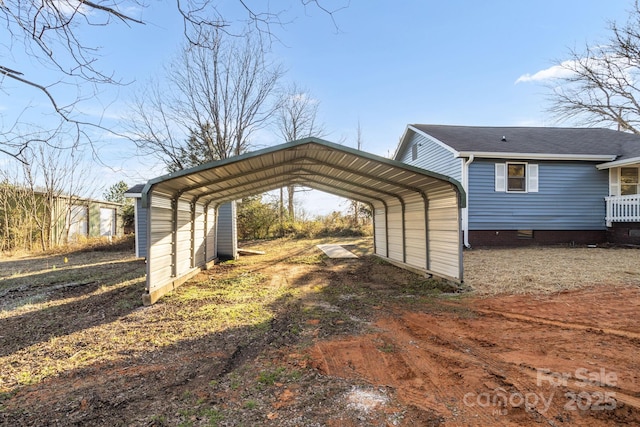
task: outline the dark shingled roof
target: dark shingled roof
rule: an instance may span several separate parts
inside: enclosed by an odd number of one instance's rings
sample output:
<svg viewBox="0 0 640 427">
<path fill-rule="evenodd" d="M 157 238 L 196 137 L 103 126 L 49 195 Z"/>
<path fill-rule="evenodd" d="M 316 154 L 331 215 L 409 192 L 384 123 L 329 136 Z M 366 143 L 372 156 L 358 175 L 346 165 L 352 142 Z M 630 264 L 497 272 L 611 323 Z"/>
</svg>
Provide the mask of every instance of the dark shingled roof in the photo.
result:
<svg viewBox="0 0 640 427">
<path fill-rule="evenodd" d="M 531 153 L 535 154 L 568 155 L 615 155 L 618 159 L 640 157 L 640 135 L 599 128 L 520 127 L 485 127 L 413 124 L 412 126 L 444 143 L 459 152 Z"/>
<path fill-rule="evenodd" d="M 142 191 L 145 185 L 146 184 L 137 184 L 125 191 L 125 196 L 127 193 L 134 194 L 140 194 Z"/>
</svg>

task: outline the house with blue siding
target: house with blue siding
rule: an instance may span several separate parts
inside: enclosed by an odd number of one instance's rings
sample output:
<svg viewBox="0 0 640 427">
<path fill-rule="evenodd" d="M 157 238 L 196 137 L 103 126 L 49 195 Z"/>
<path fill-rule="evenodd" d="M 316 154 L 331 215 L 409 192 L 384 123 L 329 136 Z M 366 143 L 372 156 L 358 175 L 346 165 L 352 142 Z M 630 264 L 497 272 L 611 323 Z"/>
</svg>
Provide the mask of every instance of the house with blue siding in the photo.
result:
<svg viewBox="0 0 640 427">
<path fill-rule="evenodd" d="M 566 243 L 587 244 L 608 242 L 640 244 L 640 136 L 608 129 L 593 128 L 491 127 L 433 125 L 414 124 L 407 126 L 394 155 L 395 160 L 445 175 L 461 182 L 466 193 L 467 203 L 462 213 L 462 227 L 465 246 L 505 246 Z"/>
</svg>

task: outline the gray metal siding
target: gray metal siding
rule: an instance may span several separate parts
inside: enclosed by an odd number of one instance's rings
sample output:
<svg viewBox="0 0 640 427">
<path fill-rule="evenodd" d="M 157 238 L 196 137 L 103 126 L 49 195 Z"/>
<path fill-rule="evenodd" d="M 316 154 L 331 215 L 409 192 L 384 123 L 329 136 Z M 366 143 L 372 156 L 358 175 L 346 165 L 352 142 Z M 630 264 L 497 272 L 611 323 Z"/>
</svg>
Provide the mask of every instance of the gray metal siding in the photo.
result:
<svg viewBox="0 0 640 427">
<path fill-rule="evenodd" d="M 392 202 L 388 201 L 387 223 L 388 241 L 388 257 L 397 261 L 404 262 L 404 245 L 403 224 L 402 205 L 398 202 Z"/>
<path fill-rule="evenodd" d="M 176 277 L 179 277 L 191 269 L 191 211 L 190 202 L 183 200 L 178 200 L 177 207 L 176 249 Z"/>
<path fill-rule="evenodd" d="M 375 224 L 375 233 L 374 237 L 376 249 L 376 254 L 381 256 L 388 257 L 387 246 L 387 234 L 386 211 L 384 205 L 380 204 L 378 205 L 374 205 L 375 211 L 373 217 Z"/>
<path fill-rule="evenodd" d="M 192 243 L 194 246 L 193 250 L 194 254 L 194 267 L 203 265 L 206 262 L 205 257 L 206 237 L 205 230 L 205 217 L 204 206 L 201 204 L 194 205 L 195 211 L 193 229 L 193 239 Z"/>
<path fill-rule="evenodd" d="M 207 207 L 206 224 L 205 234 L 206 242 L 206 261 L 208 262 L 213 260 L 217 258 L 216 241 L 217 238 L 216 233 L 216 210 L 211 206 Z"/>
<path fill-rule="evenodd" d="M 236 215 L 236 209 L 235 202 L 231 202 L 220 205 L 218 209 L 217 245 L 217 250 L 218 256 L 225 258 L 231 258 L 235 259 L 237 256 L 237 238 Z"/>
<path fill-rule="evenodd" d="M 462 181 L 462 160 L 455 157 L 452 151 L 446 149 L 436 142 L 431 139 L 419 134 L 413 133 L 409 143 L 407 144 L 404 152 L 399 153 L 398 160 L 408 164 L 414 166 L 454 178 L 458 181 Z M 417 152 L 418 155 L 416 160 L 412 160 L 412 147 L 418 143 Z"/>
<path fill-rule="evenodd" d="M 425 204 L 423 198 L 419 195 L 415 195 L 410 197 L 405 197 L 405 232 L 406 264 L 419 268 L 426 269 L 427 265 L 426 233 Z"/>
<path fill-rule="evenodd" d="M 445 188 L 431 190 L 428 194 L 429 199 L 428 210 L 428 228 L 429 270 L 455 278 L 462 278 L 462 262 L 460 254 L 460 249 L 462 245 L 460 229 L 460 212 L 457 195 L 449 189 Z"/>
<path fill-rule="evenodd" d="M 477 160 L 470 165 L 469 188 L 469 230 L 516 230 L 521 229 L 544 230 L 598 230 L 605 229 L 605 207 L 604 198 L 608 193 L 608 172 L 596 170 L 595 163 L 577 162 L 546 162 L 538 161 L 529 163 L 539 165 L 539 191 L 535 193 L 516 193 L 496 192 L 494 184 L 495 163 L 504 163 L 504 160 Z"/>
<path fill-rule="evenodd" d="M 158 288 L 172 277 L 172 257 L 173 247 L 172 242 L 173 220 L 173 212 L 170 198 L 159 194 L 152 194 L 151 205 L 149 212 L 151 216 L 152 225 L 149 237 L 149 249 L 147 265 L 148 270 L 147 277 L 147 282 L 148 290 L 152 291 L 156 288 Z"/>
<path fill-rule="evenodd" d="M 147 208 L 142 207 L 142 201 L 139 197 L 135 199 L 136 207 L 136 217 L 137 227 L 135 239 L 136 239 L 137 251 L 137 257 L 147 257 Z"/>
</svg>

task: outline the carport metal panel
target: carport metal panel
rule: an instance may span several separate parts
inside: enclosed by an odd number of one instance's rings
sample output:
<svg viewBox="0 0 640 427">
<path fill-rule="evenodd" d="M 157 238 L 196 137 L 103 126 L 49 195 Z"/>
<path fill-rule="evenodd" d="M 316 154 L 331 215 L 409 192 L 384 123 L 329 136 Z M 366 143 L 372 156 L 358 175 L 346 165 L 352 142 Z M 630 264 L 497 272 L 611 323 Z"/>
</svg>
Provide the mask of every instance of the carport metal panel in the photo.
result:
<svg viewBox="0 0 640 427">
<path fill-rule="evenodd" d="M 147 208 L 147 254 L 147 303 L 151 303 L 206 266 L 206 262 L 216 258 L 216 245 L 217 207 L 222 203 L 277 188 L 290 183 L 307 186 L 364 202 L 373 207 L 375 253 L 396 263 L 425 272 L 462 281 L 462 246 L 460 238 L 460 210 L 464 205 L 465 197 L 460 183 L 448 177 L 340 145 L 314 138 L 307 138 L 166 175 L 149 181 L 142 191 L 142 206 Z"/>
</svg>

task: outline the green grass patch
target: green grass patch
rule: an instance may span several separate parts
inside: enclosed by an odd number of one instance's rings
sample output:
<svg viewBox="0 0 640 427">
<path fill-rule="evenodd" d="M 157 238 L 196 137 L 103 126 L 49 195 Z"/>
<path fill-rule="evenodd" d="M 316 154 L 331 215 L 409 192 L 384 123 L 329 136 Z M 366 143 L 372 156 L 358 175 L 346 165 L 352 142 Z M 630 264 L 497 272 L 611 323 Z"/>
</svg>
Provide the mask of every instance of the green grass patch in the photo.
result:
<svg viewBox="0 0 640 427">
<path fill-rule="evenodd" d="M 214 427 L 218 426 L 220 422 L 224 419 L 223 415 L 217 409 L 213 408 L 207 408 L 200 411 L 199 415 L 207 420 L 209 426 Z"/>
<path fill-rule="evenodd" d="M 248 410 L 252 410 L 256 408 L 257 406 L 257 402 L 254 400 L 249 400 L 244 403 L 243 407 Z"/>
<path fill-rule="evenodd" d="M 271 386 L 280 380 L 282 376 L 286 369 L 282 367 L 279 367 L 272 370 L 262 371 L 259 374 L 257 379 L 258 383 L 267 386 Z"/>
</svg>

